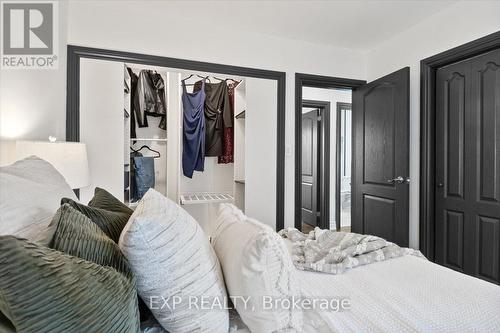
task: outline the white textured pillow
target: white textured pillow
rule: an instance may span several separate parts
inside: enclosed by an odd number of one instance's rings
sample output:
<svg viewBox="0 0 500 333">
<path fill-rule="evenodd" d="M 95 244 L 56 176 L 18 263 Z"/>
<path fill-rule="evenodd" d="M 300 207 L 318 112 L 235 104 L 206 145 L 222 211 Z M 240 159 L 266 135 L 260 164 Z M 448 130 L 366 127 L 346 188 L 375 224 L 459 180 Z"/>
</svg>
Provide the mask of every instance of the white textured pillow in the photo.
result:
<svg viewBox="0 0 500 333">
<path fill-rule="evenodd" d="M 228 292 L 231 297 L 249 297 L 248 305 L 237 299 L 234 303 L 235 307 L 246 325 L 254 332 L 265 333 L 283 330 L 301 331 L 303 319 L 302 310 L 284 307 L 270 309 L 264 309 L 263 305 L 264 297 L 272 297 L 276 299 L 290 299 L 301 296 L 295 268 L 289 255 L 285 244 L 281 237 L 268 226 L 252 219 L 247 218 L 241 211 L 231 204 L 221 204 L 212 241 L 214 247 L 221 264 Z"/>
<path fill-rule="evenodd" d="M 137 279 L 138 293 L 151 310 L 158 322 L 169 332 L 228 332 L 229 324 L 228 310 L 219 308 L 210 310 L 202 309 L 201 296 L 212 301 L 215 297 L 224 304 L 226 295 L 223 278 L 218 260 L 204 232 L 195 220 L 179 206 L 151 188 L 141 200 L 121 234 L 119 246 L 128 260 Z M 169 300 L 169 306 L 164 305 L 164 300 Z M 200 309 L 196 309 L 196 304 L 200 305 Z M 174 306 L 173 301 L 180 302 Z"/>
<path fill-rule="evenodd" d="M 77 201 L 76 196 L 63 177 L 51 164 L 37 157 L 33 156 L 16 162 L 11 165 L 0 167 L 0 235 L 14 235 L 30 239 L 34 238 L 47 226 L 59 207 L 62 198 L 67 197 Z"/>
</svg>

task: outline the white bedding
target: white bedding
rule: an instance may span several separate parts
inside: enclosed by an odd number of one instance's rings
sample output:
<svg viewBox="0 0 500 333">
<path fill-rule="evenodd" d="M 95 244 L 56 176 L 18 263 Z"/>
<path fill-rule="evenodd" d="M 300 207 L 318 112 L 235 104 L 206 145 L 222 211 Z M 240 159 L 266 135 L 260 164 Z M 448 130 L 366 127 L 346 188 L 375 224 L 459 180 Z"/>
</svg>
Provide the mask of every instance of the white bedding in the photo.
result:
<svg viewBox="0 0 500 333">
<path fill-rule="evenodd" d="M 308 326 L 315 325 L 319 327 L 326 323 L 328 328 L 322 327 L 321 332 L 481 332 L 500 332 L 500 287 L 496 285 L 462 274 L 414 256 L 405 256 L 360 267 L 339 275 L 300 271 L 299 274 L 302 291 L 305 296 L 331 297 L 344 296 L 350 298 L 351 310 L 343 312 L 317 312 L 320 318 L 310 319 L 317 314 L 307 314 L 303 316 L 308 319 Z"/>
</svg>

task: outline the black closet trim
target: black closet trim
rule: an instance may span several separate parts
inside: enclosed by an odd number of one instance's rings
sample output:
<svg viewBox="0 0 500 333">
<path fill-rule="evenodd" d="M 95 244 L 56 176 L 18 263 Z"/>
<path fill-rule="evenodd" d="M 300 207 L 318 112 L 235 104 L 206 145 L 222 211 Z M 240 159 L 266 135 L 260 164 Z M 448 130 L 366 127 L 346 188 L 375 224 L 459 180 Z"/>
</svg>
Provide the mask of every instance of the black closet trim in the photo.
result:
<svg viewBox="0 0 500 333">
<path fill-rule="evenodd" d="M 128 52 L 68 45 L 67 50 L 67 79 L 66 124 L 66 141 L 80 141 L 80 128 L 79 124 L 80 112 L 79 108 L 80 100 L 79 92 L 80 74 L 80 59 L 85 58 L 133 63 L 148 65 L 222 74 L 276 80 L 278 96 L 277 101 L 277 156 L 276 173 L 277 177 L 276 190 L 276 230 L 284 229 L 284 203 L 285 177 L 284 173 L 285 167 L 285 106 L 286 76 L 285 72 L 274 71 L 204 62 Z"/>
</svg>

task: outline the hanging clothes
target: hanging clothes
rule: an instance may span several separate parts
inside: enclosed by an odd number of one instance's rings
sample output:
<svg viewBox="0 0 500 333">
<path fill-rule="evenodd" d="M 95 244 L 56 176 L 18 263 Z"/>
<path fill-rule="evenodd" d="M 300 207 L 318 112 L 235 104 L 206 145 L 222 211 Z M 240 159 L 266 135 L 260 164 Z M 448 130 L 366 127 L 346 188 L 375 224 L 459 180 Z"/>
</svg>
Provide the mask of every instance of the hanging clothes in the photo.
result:
<svg viewBox="0 0 500 333">
<path fill-rule="evenodd" d="M 154 188 L 155 184 L 155 178 L 154 157 L 135 156 L 137 157 L 133 157 L 133 163 L 135 171 L 134 177 L 135 181 L 136 201 L 141 199 L 146 193 L 150 188 Z"/>
<path fill-rule="evenodd" d="M 222 145 L 223 133 L 223 127 L 232 127 L 233 125 L 229 100 L 227 84 L 225 80 L 218 83 L 206 83 L 199 81 L 195 83 L 193 91 L 203 90 L 202 85 L 204 85 L 205 95 L 206 93 L 205 104 L 205 156 L 221 156 L 223 153 Z"/>
<path fill-rule="evenodd" d="M 131 78 L 131 85 L 132 91 L 131 95 L 132 101 L 132 111 L 133 115 L 131 119 L 132 125 L 131 138 L 136 138 L 136 125 L 141 128 L 148 127 L 148 121 L 147 116 L 161 117 L 159 128 L 166 130 L 166 114 L 165 91 L 165 84 L 160 74 L 147 70 L 141 70 L 138 77 L 130 68 L 128 68 Z"/>
<path fill-rule="evenodd" d="M 156 99 L 156 91 L 153 86 L 153 83 L 150 76 L 148 71 L 142 69 L 139 74 L 138 79 L 134 103 L 136 118 L 137 123 L 139 128 L 148 127 L 147 114 L 149 112 L 153 113 L 155 109 Z"/>
<path fill-rule="evenodd" d="M 130 181 L 129 185 L 129 197 L 130 202 L 135 202 L 139 200 L 140 199 L 138 195 L 136 181 L 135 174 L 136 170 L 135 169 L 134 158 L 137 157 L 143 157 L 142 153 L 134 151 L 132 151 L 129 156 L 130 156 L 130 169 L 129 173 L 130 173 L 129 177 Z"/>
<path fill-rule="evenodd" d="M 133 72 L 131 68 L 127 67 L 127 70 L 130 76 L 130 115 L 131 119 L 130 130 L 130 138 L 136 138 L 136 126 L 135 111 L 136 107 L 134 103 L 136 98 L 135 97 L 137 88 L 138 76 Z"/>
<path fill-rule="evenodd" d="M 234 163 L 234 126 L 228 127 L 224 126 L 223 132 L 222 149 L 222 155 L 218 157 L 218 163 L 223 164 Z M 234 97 L 235 89 L 238 83 L 229 83 L 228 86 L 228 91 L 229 101 L 231 113 L 231 119 L 234 119 Z"/>
<path fill-rule="evenodd" d="M 206 100 L 204 81 L 201 84 L 201 89 L 192 93 L 188 93 L 184 81 L 182 81 L 183 95 L 182 93 L 183 113 L 183 152 L 182 159 L 183 173 L 187 178 L 192 178 L 194 171 L 204 171 L 205 149 L 205 133 L 206 127 L 204 112 L 205 98 Z"/>
<path fill-rule="evenodd" d="M 154 73 L 150 72 L 151 79 L 156 92 L 155 111 L 153 115 L 160 116 L 161 120 L 159 126 L 160 129 L 166 130 L 166 113 L 165 90 L 165 85 L 164 81 L 162 77 L 159 73 L 155 72 Z"/>
</svg>

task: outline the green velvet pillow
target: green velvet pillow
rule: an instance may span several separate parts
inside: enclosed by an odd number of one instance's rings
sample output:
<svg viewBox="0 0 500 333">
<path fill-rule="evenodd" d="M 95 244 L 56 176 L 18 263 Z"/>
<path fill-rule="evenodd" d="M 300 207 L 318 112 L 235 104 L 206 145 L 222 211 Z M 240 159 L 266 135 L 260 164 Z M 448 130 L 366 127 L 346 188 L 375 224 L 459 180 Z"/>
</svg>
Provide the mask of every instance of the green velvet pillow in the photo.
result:
<svg viewBox="0 0 500 333">
<path fill-rule="evenodd" d="M 96 187 L 94 191 L 94 197 L 89 201 L 88 205 L 91 207 L 99 208 L 115 212 L 127 213 L 130 216 L 133 212 L 133 210 L 119 200 L 107 191 L 101 188 Z"/>
<path fill-rule="evenodd" d="M 133 278 L 129 264 L 116 243 L 109 238 L 103 231 L 86 216 L 70 206 L 69 204 L 63 204 L 53 218 L 49 226 L 51 238 L 47 243 L 50 248 L 63 252 L 66 254 L 81 258 L 98 264 L 102 266 L 108 266 L 113 268 L 125 275 L 126 277 Z"/>
<path fill-rule="evenodd" d="M 68 198 L 64 198 L 61 200 L 61 204 L 68 204 L 86 216 L 93 222 L 110 238 L 116 243 L 118 243 L 121 232 L 127 223 L 133 211 L 106 191 L 102 189 L 96 188 L 94 198 L 89 202 L 89 206 L 84 205 Z"/>
<path fill-rule="evenodd" d="M 91 332 L 123 332 L 137 333 L 139 329 L 139 320 L 137 306 L 137 295 L 133 280 L 115 269 L 66 254 L 14 236 L 0 236 L 0 310 L 10 321 L 18 332 L 84 333 Z"/>
<path fill-rule="evenodd" d="M 16 331 L 11 322 L 0 312 L 0 333 L 16 333 Z"/>
<path fill-rule="evenodd" d="M 116 243 L 109 238 L 99 227 L 83 214 L 73 208 L 68 204 L 63 204 L 57 212 L 49 226 L 45 243 L 49 247 L 74 256 L 105 266 L 113 267 L 126 276 L 132 278 L 132 273 L 129 264 Z M 138 297 L 138 306 L 140 314 L 141 322 L 149 318 L 151 314 L 149 310 L 142 300 Z"/>
</svg>

